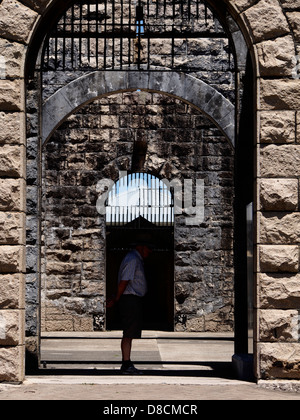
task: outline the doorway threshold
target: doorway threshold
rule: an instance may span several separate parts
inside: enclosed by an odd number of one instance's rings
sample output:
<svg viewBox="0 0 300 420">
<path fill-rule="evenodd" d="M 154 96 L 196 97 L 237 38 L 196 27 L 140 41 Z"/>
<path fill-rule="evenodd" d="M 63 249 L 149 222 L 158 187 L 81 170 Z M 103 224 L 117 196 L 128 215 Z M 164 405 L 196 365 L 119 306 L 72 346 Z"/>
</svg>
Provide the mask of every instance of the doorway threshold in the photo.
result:
<svg viewBox="0 0 300 420">
<path fill-rule="evenodd" d="M 170 377 L 204 377 L 208 378 L 219 377 L 232 379 L 234 375 L 232 364 L 232 357 L 234 353 L 234 339 L 232 333 L 167 332 L 163 331 L 144 331 L 142 339 L 133 340 L 132 353 L 132 362 L 147 376 L 155 377 L 159 376 Z M 48 332 L 42 334 L 41 341 L 40 367 L 39 372 L 44 375 L 73 375 L 120 376 L 121 353 L 120 348 L 121 331 L 107 331 L 90 333 L 82 332 L 69 333 L 61 332 Z"/>
</svg>

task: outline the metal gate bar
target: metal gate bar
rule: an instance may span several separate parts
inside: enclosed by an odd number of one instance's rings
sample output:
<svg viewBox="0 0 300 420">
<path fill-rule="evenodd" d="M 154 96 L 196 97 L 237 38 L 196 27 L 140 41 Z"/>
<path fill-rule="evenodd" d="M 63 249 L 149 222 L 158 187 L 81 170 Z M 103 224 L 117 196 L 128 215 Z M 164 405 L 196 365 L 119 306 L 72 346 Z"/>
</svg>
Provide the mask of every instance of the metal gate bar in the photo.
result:
<svg viewBox="0 0 300 420">
<path fill-rule="evenodd" d="M 162 181 L 152 175 L 144 173 L 134 173 L 126 176 L 117 181 L 109 192 L 106 207 L 106 224 L 112 226 L 123 226 L 135 221 L 139 223 L 141 217 L 154 225 L 162 227 L 172 226 L 174 223 L 174 203 L 172 194 L 167 185 Z"/>
<path fill-rule="evenodd" d="M 190 68 L 179 62 L 175 63 L 176 53 L 176 40 L 198 39 L 207 38 L 224 40 L 224 49 L 228 55 L 227 70 L 233 70 L 230 57 L 232 52 L 230 39 L 209 7 L 205 0 L 138 0 L 134 2 L 130 0 L 106 0 L 90 1 L 86 0 L 81 2 L 75 2 L 61 17 L 45 42 L 42 65 L 43 71 L 88 70 L 103 69 L 112 71 L 121 69 L 134 70 L 146 67 L 150 71 L 155 64 L 153 57 L 153 52 L 158 40 L 166 40 L 163 44 L 165 52 L 169 46 L 170 66 L 169 70 L 197 71 L 201 68 L 194 67 Z"/>
</svg>

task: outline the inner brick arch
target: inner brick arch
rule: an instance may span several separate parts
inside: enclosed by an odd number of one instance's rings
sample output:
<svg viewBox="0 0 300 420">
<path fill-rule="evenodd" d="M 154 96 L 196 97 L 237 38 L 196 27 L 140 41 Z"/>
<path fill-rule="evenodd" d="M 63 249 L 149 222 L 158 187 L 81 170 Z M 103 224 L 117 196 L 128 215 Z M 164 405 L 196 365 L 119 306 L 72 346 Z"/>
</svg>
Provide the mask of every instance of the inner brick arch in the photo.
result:
<svg viewBox="0 0 300 420">
<path fill-rule="evenodd" d="M 158 91 L 162 93 L 171 95 L 186 101 L 202 111 L 221 129 L 233 146 L 235 143 L 235 109 L 234 105 L 215 89 L 202 81 L 185 74 L 181 74 L 173 72 L 156 71 L 148 72 L 127 72 L 118 71 L 118 73 L 106 72 L 100 72 L 90 73 L 70 83 L 59 90 L 49 98 L 48 98 L 43 107 L 42 114 L 42 144 L 51 136 L 51 134 L 65 119 L 69 115 L 84 104 L 97 98 L 98 97 L 120 91 L 133 90 Z"/>
</svg>

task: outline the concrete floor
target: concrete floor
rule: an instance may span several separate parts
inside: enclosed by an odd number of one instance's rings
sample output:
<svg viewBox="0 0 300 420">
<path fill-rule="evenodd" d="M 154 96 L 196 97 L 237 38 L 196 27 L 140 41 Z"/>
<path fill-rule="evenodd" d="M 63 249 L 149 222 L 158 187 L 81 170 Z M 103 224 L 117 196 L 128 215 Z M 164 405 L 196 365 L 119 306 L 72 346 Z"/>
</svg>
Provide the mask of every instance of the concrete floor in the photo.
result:
<svg viewBox="0 0 300 420">
<path fill-rule="evenodd" d="M 206 376 L 217 369 L 220 375 L 224 375 L 225 371 L 227 375 L 232 376 L 231 367 L 231 360 L 234 353 L 234 342 L 232 333 L 181 333 L 167 332 L 145 331 L 141 339 L 133 341 L 132 354 L 132 361 L 142 370 L 146 370 L 148 374 L 153 375 L 162 371 L 166 374 L 173 371 L 181 372 L 181 375 L 194 373 L 198 376 L 202 374 Z M 78 369 L 91 369 L 113 374 L 119 372 L 121 359 L 120 344 L 122 333 L 119 331 L 89 334 L 85 333 L 53 333 L 43 334 L 41 342 L 41 363 L 47 369 L 59 370 Z"/>
</svg>

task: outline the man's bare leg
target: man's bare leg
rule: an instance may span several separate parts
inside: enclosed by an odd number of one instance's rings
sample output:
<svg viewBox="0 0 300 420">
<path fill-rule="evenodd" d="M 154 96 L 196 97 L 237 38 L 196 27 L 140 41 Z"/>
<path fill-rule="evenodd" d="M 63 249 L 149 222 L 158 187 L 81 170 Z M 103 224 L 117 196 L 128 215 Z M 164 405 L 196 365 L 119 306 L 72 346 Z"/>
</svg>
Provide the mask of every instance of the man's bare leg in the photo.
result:
<svg viewBox="0 0 300 420">
<path fill-rule="evenodd" d="M 132 338 L 127 338 L 123 337 L 121 342 L 122 358 L 122 365 L 121 369 L 122 373 L 126 374 L 139 375 L 143 373 L 140 370 L 136 369 L 131 361 L 130 356 L 131 356 Z"/>
<path fill-rule="evenodd" d="M 123 337 L 121 342 L 122 360 L 125 361 L 130 361 L 131 353 L 132 342 L 132 338 L 129 338 Z"/>
</svg>

